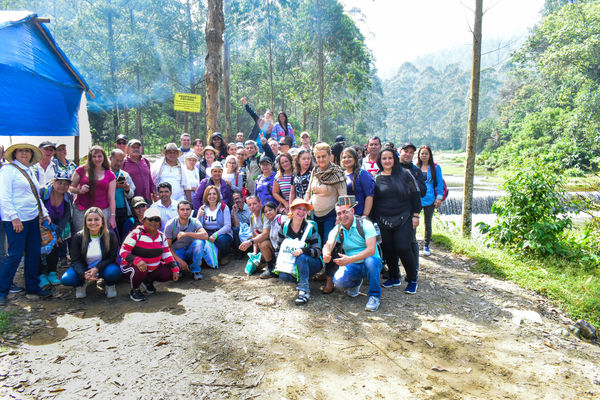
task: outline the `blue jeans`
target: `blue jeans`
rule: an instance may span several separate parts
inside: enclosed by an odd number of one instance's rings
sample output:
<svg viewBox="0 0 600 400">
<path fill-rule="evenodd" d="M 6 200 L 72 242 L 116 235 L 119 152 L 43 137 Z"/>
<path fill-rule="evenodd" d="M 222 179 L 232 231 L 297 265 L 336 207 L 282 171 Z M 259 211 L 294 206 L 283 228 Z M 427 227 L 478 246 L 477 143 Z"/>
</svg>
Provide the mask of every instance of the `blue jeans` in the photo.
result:
<svg viewBox="0 0 600 400">
<path fill-rule="evenodd" d="M 6 248 L 5 244 L 6 240 L 6 236 L 4 228 L 4 224 L 0 221 L 0 266 L 3 265 L 4 260 L 6 256 Z"/>
<path fill-rule="evenodd" d="M 20 233 L 16 233 L 13 228 L 12 222 L 2 222 L 8 242 L 8 253 L 0 270 L 0 297 L 6 297 L 8 293 L 22 256 L 25 251 L 25 260 L 24 267 L 26 288 L 26 292 L 34 294 L 40 292 L 38 272 L 40 256 L 41 243 L 39 225 L 39 220 L 37 217 L 29 221 L 21 221 L 23 225 L 23 229 Z"/>
<path fill-rule="evenodd" d="M 214 241 L 215 245 L 219 251 L 219 255 L 223 256 L 229 254 L 230 251 L 233 243 L 233 237 L 228 234 L 224 234 L 222 235 L 218 235 L 217 239 Z"/>
<path fill-rule="evenodd" d="M 315 216 L 313 219 L 317 223 L 318 229 L 319 234 L 321 239 L 321 247 L 327 242 L 328 236 L 331 231 L 335 225 L 336 217 L 336 213 L 334 208 L 331 212 L 324 216 L 320 217 Z"/>
<path fill-rule="evenodd" d="M 382 262 L 380 258 L 375 256 L 370 256 L 361 263 L 352 263 L 338 269 L 334 276 L 334 285 L 342 289 L 347 289 L 358 286 L 364 278 L 367 278 L 369 282 L 369 287 L 368 296 L 381 297 L 380 274 L 382 267 Z"/>
<path fill-rule="evenodd" d="M 296 258 L 296 263 L 295 263 L 298 275 L 297 281 L 298 283 L 297 289 L 310 294 L 309 281 L 309 277 L 320 271 L 322 267 L 322 263 L 320 259 L 303 254 Z M 285 281 L 296 282 L 296 279 L 292 275 L 285 273 L 280 273 L 279 278 Z"/>
<path fill-rule="evenodd" d="M 191 244 L 186 247 L 173 250 L 180 258 L 186 262 L 192 264 L 189 264 L 190 271 L 193 273 L 197 272 L 201 272 L 202 259 L 204 248 L 204 241 L 199 239 L 194 239 Z"/>
<path fill-rule="evenodd" d="M 121 270 L 117 264 L 109 264 L 100 275 L 104 279 L 107 286 L 114 285 L 118 282 L 121 274 Z M 75 287 L 83 285 L 85 277 L 78 275 L 73 267 L 71 267 L 62 275 L 61 280 L 62 285 Z"/>
</svg>

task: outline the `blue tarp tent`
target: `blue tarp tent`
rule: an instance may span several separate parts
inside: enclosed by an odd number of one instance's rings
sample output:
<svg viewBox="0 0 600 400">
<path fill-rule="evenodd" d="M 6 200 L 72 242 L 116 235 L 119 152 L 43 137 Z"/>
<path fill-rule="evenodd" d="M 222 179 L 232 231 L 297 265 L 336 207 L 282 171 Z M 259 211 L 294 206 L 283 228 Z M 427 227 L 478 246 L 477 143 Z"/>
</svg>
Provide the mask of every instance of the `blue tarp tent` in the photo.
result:
<svg viewBox="0 0 600 400">
<path fill-rule="evenodd" d="M 78 112 L 83 93 L 93 94 L 85 81 L 58 46 L 47 28 L 37 19 L 37 14 L 26 11 L 0 11 L 0 136 L 79 136 Z"/>
</svg>

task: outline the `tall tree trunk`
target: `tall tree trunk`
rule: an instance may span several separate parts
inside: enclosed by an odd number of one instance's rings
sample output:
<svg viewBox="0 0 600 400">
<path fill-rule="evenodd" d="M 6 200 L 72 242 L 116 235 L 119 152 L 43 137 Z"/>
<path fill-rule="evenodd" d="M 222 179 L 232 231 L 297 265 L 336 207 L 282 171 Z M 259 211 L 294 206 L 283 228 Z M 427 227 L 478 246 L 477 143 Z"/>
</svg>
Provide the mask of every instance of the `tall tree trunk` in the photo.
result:
<svg viewBox="0 0 600 400">
<path fill-rule="evenodd" d="M 268 0 L 267 5 L 267 16 L 268 22 L 267 27 L 268 31 L 269 55 L 269 71 L 270 77 L 269 75 L 270 83 L 270 106 L 272 111 L 274 112 L 274 97 L 273 74 L 272 46 L 271 23 L 271 0 Z"/>
<path fill-rule="evenodd" d="M 127 107 L 126 106 L 123 110 L 123 126 L 124 130 L 123 135 L 124 133 L 127 137 L 129 134 L 129 108 Z"/>
<path fill-rule="evenodd" d="M 472 228 L 472 210 L 475 158 L 476 136 L 478 120 L 479 93 L 480 79 L 481 48 L 482 34 L 482 6 L 483 0 L 476 0 L 475 15 L 475 20 L 473 34 L 473 55 L 471 87 L 470 110 L 468 124 L 468 133 L 466 151 L 467 151 L 463 199 L 462 220 L 462 235 L 465 237 L 470 237 Z"/>
<path fill-rule="evenodd" d="M 114 100 L 113 123 L 115 140 L 120 131 L 119 120 L 119 109 L 117 95 L 116 70 L 116 62 L 114 42 L 114 34 L 113 23 L 114 13 L 111 7 L 107 12 L 108 47 L 109 63 L 109 71 L 111 82 L 112 93 Z"/>
<path fill-rule="evenodd" d="M 230 77 L 230 54 L 229 41 L 226 34 L 225 36 L 223 64 L 224 76 L 223 82 L 224 98 L 225 128 L 225 136 L 229 139 L 233 139 L 231 114 L 231 100 Z"/>
<path fill-rule="evenodd" d="M 323 112 L 324 90 L 324 77 L 323 79 L 324 61 L 323 46 L 321 24 L 321 14 L 322 12 L 320 2 L 321 1 L 317 0 L 317 25 L 318 47 L 318 85 L 319 97 L 318 114 L 317 137 L 317 141 L 322 141 L 322 126 Z"/>
<path fill-rule="evenodd" d="M 224 21 L 223 4 L 223 0 L 208 0 L 208 16 L 205 30 L 205 34 L 207 46 L 207 53 L 205 61 L 206 69 L 205 73 L 206 95 L 206 114 L 207 134 L 210 135 L 216 131 L 220 131 L 219 111 L 220 93 L 220 88 L 222 73 L 222 57 L 221 53 L 223 44 L 223 36 L 225 28 Z"/>
</svg>

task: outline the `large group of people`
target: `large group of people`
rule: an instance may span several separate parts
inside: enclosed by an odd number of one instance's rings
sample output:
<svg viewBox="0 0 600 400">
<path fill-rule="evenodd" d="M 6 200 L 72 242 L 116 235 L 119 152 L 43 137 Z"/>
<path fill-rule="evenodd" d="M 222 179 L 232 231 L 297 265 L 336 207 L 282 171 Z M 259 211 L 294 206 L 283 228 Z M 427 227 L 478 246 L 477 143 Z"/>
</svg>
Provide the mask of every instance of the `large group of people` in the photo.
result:
<svg viewBox="0 0 600 400">
<path fill-rule="evenodd" d="M 108 154 L 101 146 L 92 146 L 80 167 L 67 158 L 66 145 L 44 141 L 38 147 L 25 143 L 12 145 L 6 150 L 0 173 L 0 210 L 2 218 L 0 243 L 0 306 L 6 303 L 9 292 L 25 291 L 28 298 L 51 297 L 53 285 L 74 286 L 76 298 L 85 298 L 87 285 L 93 281 L 111 298 L 117 296 L 116 283 L 127 278 L 130 285 L 129 297 L 136 302 L 155 292 L 154 282 L 176 281 L 184 275 L 196 280 L 203 279 L 203 268 L 218 268 L 228 264 L 232 256 L 240 259 L 248 255 L 246 271 L 263 279 L 276 278 L 297 284 L 296 304 L 306 304 L 310 298 L 310 277 L 324 281 L 321 291 L 326 295 L 338 288 L 354 298 L 365 280 L 368 284 L 366 311 L 378 310 L 383 289 L 401 286 L 400 261 L 405 271 L 405 294 L 415 294 L 417 289 L 420 250 L 415 234 L 423 209 L 425 224 L 424 256 L 430 256 L 432 215 L 443 199 L 443 180 L 441 167 L 434 163 L 431 147 L 407 143 L 398 148 L 374 135 L 363 146 L 347 145 L 344 136 L 338 136 L 332 146 L 322 141 L 311 146 L 309 132 L 302 132 L 297 143 L 286 114 L 280 111 L 275 122 L 269 109 L 260 117 L 243 98 L 242 102 L 255 123 L 249 136 L 239 132 L 229 144 L 220 132 L 214 132 L 206 143 L 183 132 L 179 144 L 166 143 L 160 158 L 152 162 L 144 155 L 141 141 L 120 134 Z M 24 254 L 25 289 L 15 285 L 13 279 Z M 66 271 L 60 275 L 57 267 L 61 260 L 67 263 Z"/>
</svg>

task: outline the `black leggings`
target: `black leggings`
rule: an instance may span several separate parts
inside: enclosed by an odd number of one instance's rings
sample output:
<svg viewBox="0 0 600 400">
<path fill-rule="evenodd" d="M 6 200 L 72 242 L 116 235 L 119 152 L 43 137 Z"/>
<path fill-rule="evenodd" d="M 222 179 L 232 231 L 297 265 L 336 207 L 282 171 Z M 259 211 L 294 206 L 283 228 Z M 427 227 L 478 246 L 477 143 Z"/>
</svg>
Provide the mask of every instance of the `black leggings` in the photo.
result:
<svg viewBox="0 0 600 400">
<path fill-rule="evenodd" d="M 431 205 L 423 207 L 425 227 L 425 242 L 424 246 L 429 247 L 431 241 L 432 233 L 432 217 L 434 213 L 435 209 L 435 206 L 433 202 Z"/>
<path fill-rule="evenodd" d="M 391 279 L 400 277 L 398 261 L 401 260 L 406 272 L 406 281 L 417 281 L 417 267 L 412 245 L 414 233 L 412 226 L 412 220 L 408 220 L 398 227 L 394 229 L 390 229 L 380 225 L 380 229 L 382 238 L 382 248 L 383 256 L 389 269 Z"/>
</svg>

